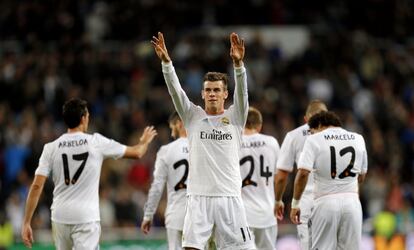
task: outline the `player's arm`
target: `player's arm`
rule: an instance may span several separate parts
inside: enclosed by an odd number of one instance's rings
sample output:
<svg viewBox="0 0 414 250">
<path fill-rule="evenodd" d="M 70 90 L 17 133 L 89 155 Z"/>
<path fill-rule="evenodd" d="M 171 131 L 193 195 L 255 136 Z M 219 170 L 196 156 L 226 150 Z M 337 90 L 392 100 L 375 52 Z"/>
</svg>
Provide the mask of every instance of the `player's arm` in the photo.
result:
<svg viewBox="0 0 414 250">
<path fill-rule="evenodd" d="M 294 224 L 300 224 L 300 206 L 299 208 L 300 199 L 305 189 L 310 171 L 312 171 L 317 156 L 319 152 L 319 147 L 317 143 L 316 144 L 310 135 L 306 140 L 302 151 L 299 158 L 298 164 L 298 170 L 295 177 L 294 186 L 293 197 L 291 207 L 290 218 Z"/>
<path fill-rule="evenodd" d="M 24 217 L 21 235 L 23 242 L 26 246 L 26 247 L 31 248 L 34 241 L 33 236 L 31 225 L 31 221 L 35 210 L 38 204 L 39 199 L 44 187 L 45 182 L 48 177 L 41 175 L 35 175 L 33 182 L 30 188 L 26 202 Z"/>
<path fill-rule="evenodd" d="M 158 31 L 158 35 L 156 38 L 154 35 L 151 42 L 157 55 L 162 63 L 162 69 L 164 77 L 169 93 L 172 98 L 175 108 L 178 113 L 183 120 L 184 124 L 187 124 L 187 121 L 191 118 L 188 116 L 192 113 L 188 112 L 193 104 L 192 104 L 184 91 L 181 86 L 179 80 L 177 76 L 167 49 L 166 47 L 164 38 L 162 33 Z"/>
<path fill-rule="evenodd" d="M 147 126 L 144 130 L 143 134 L 140 138 L 139 143 L 133 146 L 127 146 L 127 147 L 123 156 L 123 158 L 140 158 L 144 156 L 147 151 L 149 145 L 157 134 L 157 132 L 154 128 L 153 126 Z"/>
<path fill-rule="evenodd" d="M 305 189 L 310 171 L 306 169 L 302 168 L 298 168 L 298 170 L 295 178 L 293 196 L 291 207 L 291 212 L 290 217 L 293 223 L 296 224 L 300 224 L 300 215 L 299 202 L 302 195 Z"/>
<path fill-rule="evenodd" d="M 234 104 L 237 109 L 240 113 L 239 114 L 243 119 L 243 125 L 247 118 L 248 106 L 248 100 L 247 81 L 246 70 L 243 63 L 245 52 L 244 40 L 240 38 L 235 32 L 230 35 L 230 42 L 231 46 L 230 51 L 230 55 L 232 59 L 234 68 L 235 85 L 234 96 Z"/>
<path fill-rule="evenodd" d="M 162 147 L 157 154 L 155 164 L 154 177 L 148 194 L 148 198 L 146 203 L 144 207 L 144 216 L 141 225 L 141 230 L 144 234 L 148 234 L 151 228 L 153 217 L 155 213 L 162 195 L 165 184 L 167 180 L 168 170 L 167 171 L 168 166 L 167 166 L 162 158 L 164 152 Z"/>
<path fill-rule="evenodd" d="M 284 208 L 283 195 L 285 191 L 287 184 L 287 183 L 289 172 L 285 170 L 279 169 L 278 168 L 276 174 L 274 178 L 275 184 L 274 191 L 275 189 L 275 200 L 276 198 L 275 210 L 274 212 L 277 219 L 282 220 L 284 215 Z"/>
</svg>

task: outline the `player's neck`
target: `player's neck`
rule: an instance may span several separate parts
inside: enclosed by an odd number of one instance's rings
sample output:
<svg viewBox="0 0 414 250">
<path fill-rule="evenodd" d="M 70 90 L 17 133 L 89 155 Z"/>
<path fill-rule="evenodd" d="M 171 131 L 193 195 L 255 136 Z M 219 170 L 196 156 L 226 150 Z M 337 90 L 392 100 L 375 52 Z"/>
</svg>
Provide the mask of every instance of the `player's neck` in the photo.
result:
<svg viewBox="0 0 414 250">
<path fill-rule="evenodd" d="M 244 131 L 244 135 L 251 135 L 259 133 L 257 130 L 258 129 L 253 129 L 245 128 Z"/>
<path fill-rule="evenodd" d="M 206 108 L 205 111 L 208 115 L 220 115 L 224 113 L 224 107 L 218 108 L 213 107 L 209 108 Z"/>
<path fill-rule="evenodd" d="M 67 133 L 74 133 L 81 132 L 85 132 L 84 129 L 83 125 L 79 125 L 78 127 L 73 128 L 69 128 L 67 129 Z"/>
</svg>

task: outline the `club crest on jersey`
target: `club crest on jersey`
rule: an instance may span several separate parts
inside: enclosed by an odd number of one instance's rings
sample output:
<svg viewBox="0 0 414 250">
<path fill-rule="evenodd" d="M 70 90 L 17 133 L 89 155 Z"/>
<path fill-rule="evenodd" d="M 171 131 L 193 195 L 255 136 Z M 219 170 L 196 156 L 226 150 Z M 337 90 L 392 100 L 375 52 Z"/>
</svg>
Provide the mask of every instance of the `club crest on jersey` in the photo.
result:
<svg viewBox="0 0 414 250">
<path fill-rule="evenodd" d="M 222 117 L 224 118 L 221 118 L 221 123 L 224 125 L 229 125 L 230 124 L 230 120 L 226 117 Z"/>
</svg>

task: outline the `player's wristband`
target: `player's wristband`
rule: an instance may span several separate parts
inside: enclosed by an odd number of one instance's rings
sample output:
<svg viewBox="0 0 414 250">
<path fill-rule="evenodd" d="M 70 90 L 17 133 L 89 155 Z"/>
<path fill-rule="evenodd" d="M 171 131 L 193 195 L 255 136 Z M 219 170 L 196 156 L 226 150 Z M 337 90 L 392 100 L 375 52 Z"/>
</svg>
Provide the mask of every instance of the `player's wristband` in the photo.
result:
<svg viewBox="0 0 414 250">
<path fill-rule="evenodd" d="M 293 198 L 291 204 L 291 208 L 294 209 L 299 208 L 300 202 L 300 200 L 297 200 Z"/>
</svg>

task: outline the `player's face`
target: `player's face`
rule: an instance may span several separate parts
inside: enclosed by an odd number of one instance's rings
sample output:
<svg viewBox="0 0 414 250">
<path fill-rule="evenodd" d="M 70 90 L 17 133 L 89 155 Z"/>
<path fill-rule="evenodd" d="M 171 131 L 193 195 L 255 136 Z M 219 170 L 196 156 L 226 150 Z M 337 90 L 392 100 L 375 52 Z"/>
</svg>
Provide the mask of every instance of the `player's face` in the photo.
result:
<svg viewBox="0 0 414 250">
<path fill-rule="evenodd" d="M 205 81 L 204 83 L 204 87 L 202 91 L 202 98 L 204 99 L 205 105 L 205 109 L 210 113 L 214 114 L 223 112 L 224 108 L 224 104 L 225 100 L 228 96 L 228 91 L 224 89 L 224 86 L 223 81 Z"/>
<path fill-rule="evenodd" d="M 174 122 L 170 122 L 169 125 L 169 126 L 171 130 L 171 137 L 175 139 L 179 137 L 179 130 L 178 121 Z"/>
</svg>

